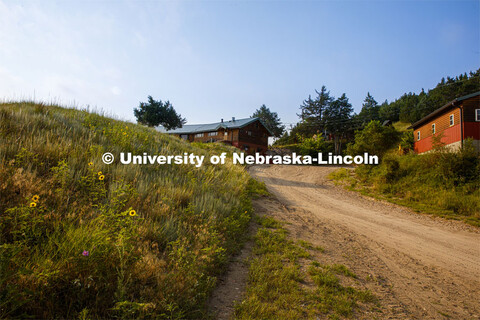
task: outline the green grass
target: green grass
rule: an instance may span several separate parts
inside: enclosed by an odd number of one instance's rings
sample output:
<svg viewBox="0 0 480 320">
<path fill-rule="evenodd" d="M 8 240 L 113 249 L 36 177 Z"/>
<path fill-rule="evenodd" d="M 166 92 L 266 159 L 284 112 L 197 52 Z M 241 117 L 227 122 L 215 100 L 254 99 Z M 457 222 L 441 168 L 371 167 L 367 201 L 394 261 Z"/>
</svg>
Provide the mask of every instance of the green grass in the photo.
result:
<svg viewBox="0 0 480 320">
<path fill-rule="evenodd" d="M 141 165 L 103 164 L 100 156 L 106 151 L 115 155 L 124 152 L 172 155 L 188 153 L 207 156 L 233 150 L 221 145 L 193 145 L 146 127 L 111 119 L 98 114 L 50 105 L 19 102 L 0 104 L 0 318 L 167 318 L 172 319 L 209 317 L 204 302 L 215 285 L 217 276 L 224 268 L 230 255 L 240 248 L 251 216 L 251 193 L 266 193 L 264 186 L 252 180 L 241 166 L 204 164 L 200 169 L 190 165 Z"/>
<path fill-rule="evenodd" d="M 376 298 L 369 292 L 342 285 L 341 277 L 347 277 L 356 278 L 356 275 L 343 265 L 322 265 L 314 260 L 308 250 L 315 250 L 316 248 L 304 241 L 295 242 L 289 239 L 287 230 L 283 228 L 281 223 L 270 217 L 262 217 L 258 219 L 260 227 L 255 238 L 254 255 L 250 262 L 249 279 L 244 300 L 238 303 L 235 308 L 235 317 L 239 319 L 307 319 L 316 318 L 323 315 L 331 318 L 346 317 L 352 317 L 359 302 L 364 303 L 375 304 Z M 307 271 L 302 267 L 302 262 L 311 264 Z"/>
<path fill-rule="evenodd" d="M 398 121 L 398 122 L 393 123 L 393 127 L 397 130 L 401 132 L 404 132 L 408 130 L 407 128 L 411 126 L 411 123 Z"/>
<path fill-rule="evenodd" d="M 412 154 L 402 155 L 390 153 L 382 159 L 382 163 L 377 166 L 360 166 L 355 169 L 354 173 L 350 174 L 344 169 L 335 170 L 328 177 L 338 183 L 343 183 L 348 189 L 360 192 L 365 195 L 388 201 L 411 208 L 415 211 L 434 215 L 449 219 L 461 220 L 474 226 L 480 226 L 480 156 L 467 146 L 462 152 L 449 152 L 445 150 L 419 155 Z"/>
</svg>

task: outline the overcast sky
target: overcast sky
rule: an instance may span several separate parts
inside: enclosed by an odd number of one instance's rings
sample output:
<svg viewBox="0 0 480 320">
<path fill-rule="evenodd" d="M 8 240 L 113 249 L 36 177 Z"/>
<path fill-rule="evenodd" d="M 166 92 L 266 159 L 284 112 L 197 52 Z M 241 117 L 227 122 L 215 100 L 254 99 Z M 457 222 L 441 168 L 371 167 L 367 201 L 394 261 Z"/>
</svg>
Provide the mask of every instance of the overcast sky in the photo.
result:
<svg viewBox="0 0 480 320">
<path fill-rule="evenodd" d="M 32 99 L 58 102 L 71 107 L 73 103 L 81 107 L 89 105 L 125 120 L 134 121 L 133 108 L 152 95 L 155 99 L 170 100 L 178 112 L 191 123 L 215 122 L 223 119 L 249 117 L 262 103 L 277 112 L 285 123 L 297 122 L 300 103 L 324 84 L 336 98 L 345 92 L 358 113 L 368 90 L 378 102 L 396 99 L 405 92 L 415 92 L 434 87 L 441 78 L 475 70 L 480 67 L 480 8 L 479 1 L 170 1 L 0 1 L 0 99 Z"/>
</svg>

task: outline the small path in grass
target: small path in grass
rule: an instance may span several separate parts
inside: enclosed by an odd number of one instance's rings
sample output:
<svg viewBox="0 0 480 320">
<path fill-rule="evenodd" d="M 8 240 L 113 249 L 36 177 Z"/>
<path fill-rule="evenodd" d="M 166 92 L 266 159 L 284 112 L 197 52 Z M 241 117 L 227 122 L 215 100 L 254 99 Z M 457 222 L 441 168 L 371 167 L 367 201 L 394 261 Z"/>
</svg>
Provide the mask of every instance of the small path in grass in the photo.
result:
<svg viewBox="0 0 480 320">
<path fill-rule="evenodd" d="M 328 174 L 337 168 L 330 166 L 252 166 L 249 171 L 256 180 L 264 181 L 273 196 L 256 201 L 256 209 L 285 222 L 285 226 L 293 239 L 301 239 L 326 249 L 318 258 L 329 264 L 344 264 L 360 278 L 360 286 L 371 290 L 380 300 L 383 319 L 480 319 L 480 234 L 478 229 L 457 221 L 452 221 L 414 213 L 410 210 L 393 204 L 364 197 L 336 186 L 327 179 Z M 373 316 L 366 310 L 358 310 L 354 318 L 369 319 Z"/>
<path fill-rule="evenodd" d="M 247 260 L 251 256 L 254 243 L 254 236 L 258 227 L 253 218 L 248 231 L 249 237 L 239 254 L 233 257 L 229 265 L 226 273 L 218 279 L 218 283 L 208 303 L 208 308 L 214 315 L 216 320 L 224 320 L 233 319 L 235 302 L 241 302 L 245 290 L 248 277 L 249 266 Z"/>
</svg>

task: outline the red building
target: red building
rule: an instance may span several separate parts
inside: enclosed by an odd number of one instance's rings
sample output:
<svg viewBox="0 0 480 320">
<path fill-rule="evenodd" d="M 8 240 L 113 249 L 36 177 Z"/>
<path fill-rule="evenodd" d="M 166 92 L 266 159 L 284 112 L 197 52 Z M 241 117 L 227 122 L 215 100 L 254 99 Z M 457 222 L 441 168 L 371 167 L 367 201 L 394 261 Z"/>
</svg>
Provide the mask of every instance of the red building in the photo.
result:
<svg viewBox="0 0 480 320">
<path fill-rule="evenodd" d="M 233 118 L 229 121 L 221 121 L 216 123 L 192 125 L 184 125 L 182 128 L 166 131 L 166 133 L 175 135 L 187 141 L 194 142 L 203 142 L 205 143 L 218 141 L 232 145 L 248 153 L 265 153 L 268 148 L 268 137 L 273 135 L 259 118 L 253 118 L 237 119 Z"/>
<path fill-rule="evenodd" d="M 446 147 L 457 150 L 462 147 L 465 139 L 472 138 L 474 145 L 479 152 L 480 150 L 480 92 L 476 92 L 453 100 L 416 122 L 411 127 L 414 131 L 414 150 L 418 153 L 427 152 L 433 148 L 432 144 L 434 136 L 441 136 L 441 141 Z"/>
</svg>

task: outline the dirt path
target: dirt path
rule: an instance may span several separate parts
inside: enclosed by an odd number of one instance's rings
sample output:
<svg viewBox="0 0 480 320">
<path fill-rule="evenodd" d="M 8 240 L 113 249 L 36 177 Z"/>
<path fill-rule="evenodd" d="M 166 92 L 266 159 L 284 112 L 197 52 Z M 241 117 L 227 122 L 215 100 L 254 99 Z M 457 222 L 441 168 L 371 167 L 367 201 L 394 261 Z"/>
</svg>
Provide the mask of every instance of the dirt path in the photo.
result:
<svg viewBox="0 0 480 320">
<path fill-rule="evenodd" d="M 323 258 L 333 263 L 341 263 L 352 269 L 360 278 L 365 279 L 365 286 L 371 290 L 380 298 L 386 319 L 441 319 L 445 318 L 464 319 L 480 319 L 480 234 L 478 230 L 455 221 L 447 221 L 413 213 L 406 209 L 390 204 L 365 198 L 332 185 L 325 177 L 336 167 L 272 166 L 254 166 L 249 170 L 254 177 L 265 182 L 269 190 L 279 201 L 270 199 L 258 204 L 262 210 L 272 212 L 274 216 L 288 222 L 293 236 L 323 246 L 326 250 Z"/>
<path fill-rule="evenodd" d="M 228 320 L 233 318 L 235 306 L 235 303 L 240 302 L 245 291 L 249 271 L 247 259 L 251 256 L 254 243 L 253 239 L 258 227 L 253 221 L 249 226 L 248 235 L 249 239 L 247 240 L 242 249 L 231 261 L 225 274 L 219 278 L 218 283 L 208 302 L 208 308 L 217 320 Z"/>
</svg>

